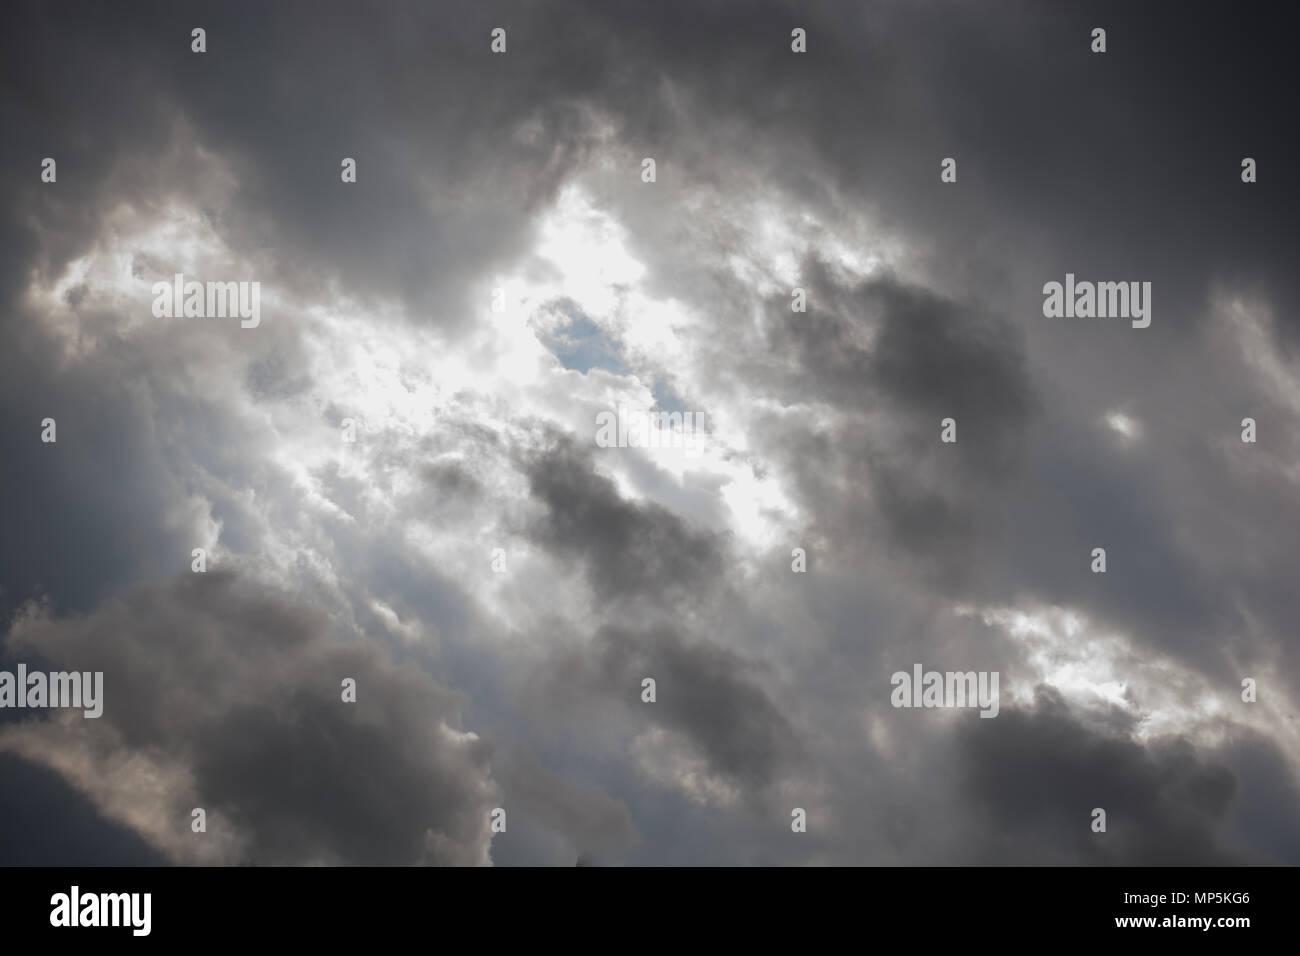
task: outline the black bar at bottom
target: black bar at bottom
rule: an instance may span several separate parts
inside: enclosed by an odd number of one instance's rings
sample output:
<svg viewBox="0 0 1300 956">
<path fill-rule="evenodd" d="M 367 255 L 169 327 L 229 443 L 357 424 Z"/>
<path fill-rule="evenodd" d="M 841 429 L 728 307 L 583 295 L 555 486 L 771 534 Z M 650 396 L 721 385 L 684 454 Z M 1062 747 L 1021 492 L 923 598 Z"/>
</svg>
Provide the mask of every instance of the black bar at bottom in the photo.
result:
<svg viewBox="0 0 1300 956">
<path fill-rule="evenodd" d="M 788 930 L 807 940 L 884 939 L 897 932 L 928 944 L 1006 942 L 1129 936 L 1138 944 L 1169 938 L 1181 945 L 1197 937 L 1218 944 L 1292 936 L 1297 926 L 1297 872 L 1289 868 L 1121 869 L 1013 868 L 669 869 L 576 869 L 562 873 L 523 869 L 231 868 L 95 869 L 0 869 L 0 903 L 6 942 L 76 936 L 77 943 L 116 938 L 125 945 L 283 941 L 295 946 L 400 940 L 432 933 L 431 943 L 449 942 L 446 932 L 459 929 L 481 943 L 570 943 L 606 946 L 645 940 L 704 942 L 712 938 L 731 948 L 748 940 L 780 946 L 773 933 Z M 73 886 L 77 903 L 75 921 L 120 925 L 73 926 Z M 144 895 L 149 903 L 145 936 Z"/>
</svg>

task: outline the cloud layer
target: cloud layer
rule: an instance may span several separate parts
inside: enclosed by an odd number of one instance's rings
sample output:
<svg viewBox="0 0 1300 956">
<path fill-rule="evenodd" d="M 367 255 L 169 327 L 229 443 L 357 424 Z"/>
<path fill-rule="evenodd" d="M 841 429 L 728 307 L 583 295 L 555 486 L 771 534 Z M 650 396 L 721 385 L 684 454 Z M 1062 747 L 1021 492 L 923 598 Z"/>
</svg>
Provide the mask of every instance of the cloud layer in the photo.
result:
<svg viewBox="0 0 1300 956">
<path fill-rule="evenodd" d="M 1208 5 L 860 4 L 669 2 L 644 10 L 577 0 L 554 4 L 345 5 L 17 4 L 4 37 L 0 349 L 0 663 L 105 672 L 102 719 L 0 711 L 6 818 L 30 821 L 5 844 L 8 862 L 295 864 L 1115 864 L 1300 862 L 1297 600 L 1291 581 L 1300 516 L 1300 366 L 1295 286 L 1290 41 L 1265 23 Z M 1152 282 L 1153 324 L 1043 318 L 1041 288 L 1065 277 Z M 892 708 L 890 674 L 913 667 L 1001 673 L 1001 713 Z M 263 323 L 153 317 L 151 285 L 179 273 L 198 281 L 260 281 Z M 599 447 L 596 416 L 622 406 L 705 414 L 704 449 Z M 52 827 L 85 838 L 40 849 Z M 1258 159 L 1259 182 L 1241 183 L 1242 157 Z M 792 28 L 807 29 L 808 53 L 790 52 Z M 1108 29 L 1108 52 L 1088 50 L 1096 25 Z M 942 158 L 957 159 L 957 182 L 940 182 Z M 508 30 L 506 54 L 488 49 L 496 26 Z M 357 182 L 340 181 L 342 158 L 357 159 Z M 1257 420 L 1258 442 L 1241 442 L 1242 418 Z"/>
</svg>

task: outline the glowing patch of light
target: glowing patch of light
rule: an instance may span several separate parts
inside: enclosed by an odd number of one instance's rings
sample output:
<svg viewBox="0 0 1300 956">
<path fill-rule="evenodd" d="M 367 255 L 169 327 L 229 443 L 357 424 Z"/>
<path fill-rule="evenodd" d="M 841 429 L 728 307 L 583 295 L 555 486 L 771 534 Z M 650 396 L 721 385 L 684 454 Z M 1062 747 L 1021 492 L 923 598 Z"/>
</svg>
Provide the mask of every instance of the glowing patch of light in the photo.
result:
<svg viewBox="0 0 1300 956">
<path fill-rule="evenodd" d="M 560 194 L 553 214 L 544 220 L 540 228 L 541 238 L 536 250 L 537 254 L 554 265 L 561 273 L 563 294 L 572 299 L 590 316 L 609 315 L 619 304 L 618 287 L 630 285 L 640 280 L 646 269 L 627 252 L 623 241 L 624 231 L 620 224 L 593 204 L 589 196 L 577 186 L 568 186 Z"/>
<path fill-rule="evenodd" d="M 1108 412 L 1104 419 L 1107 426 L 1117 433 L 1125 443 L 1130 443 L 1141 438 L 1143 433 L 1140 422 L 1119 410 Z"/>
</svg>

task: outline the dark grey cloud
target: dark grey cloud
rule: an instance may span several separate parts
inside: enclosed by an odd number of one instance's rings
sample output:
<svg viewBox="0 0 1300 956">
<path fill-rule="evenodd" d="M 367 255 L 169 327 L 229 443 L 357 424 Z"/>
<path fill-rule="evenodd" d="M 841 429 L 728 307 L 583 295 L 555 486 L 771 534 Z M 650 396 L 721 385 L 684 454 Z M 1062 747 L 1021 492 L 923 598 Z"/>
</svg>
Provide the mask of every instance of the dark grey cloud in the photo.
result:
<svg viewBox="0 0 1300 956">
<path fill-rule="evenodd" d="M 489 776 L 489 748 L 457 729 L 462 701 L 425 674 L 396 667 L 374 645 L 338 640 L 325 614 L 240 580 L 232 571 L 213 571 L 178 579 L 168 586 L 144 586 L 85 617 L 30 622 L 8 638 L 7 651 L 34 655 L 53 669 L 74 668 L 104 673 L 104 716 L 86 723 L 85 740 L 63 739 L 64 757 L 87 764 L 79 782 L 88 789 L 113 789 L 95 778 L 104 769 L 92 758 L 141 752 L 149 754 L 171 786 L 158 799 L 167 819 L 151 820 L 147 834 L 168 854 L 226 863 L 473 864 L 487 862 L 488 817 L 497 788 Z M 190 810 L 199 805 L 209 813 L 208 834 L 190 834 Z M 356 703 L 341 700 L 343 678 L 356 680 Z M 119 816 L 131 809 L 101 795 Z"/>
<path fill-rule="evenodd" d="M 998 530 L 996 517 L 1023 463 L 1023 450 L 1035 412 L 1036 385 L 1030 377 L 1019 329 L 1005 318 L 887 275 L 847 287 L 823 263 L 811 261 L 803 267 L 815 307 L 811 314 L 792 313 L 786 300 L 772 303 L 768 309 L 770 349 L 788 359 L 778 387 L 791 402 L 826 402 L 844 417 L 830 425 L 774 418 L 767 438 L 799 485 L 801 504 L 813 518 L 810 530 L 829 551 L 852 555 L 881 534 L 950 588 L 979 569 L 982 545 Z M 956 421 L 956 444 L 939 442 L 944 419 Z"/>
<path fill-rule="evenodd" d="M 565 656 L 557 665 L 564 675 L 558 683 L 638 709 L 655 723 L 685 734 L 707 758 L 711 767 L 749 787 L 760 788 L 772 782 L 777 773 L 799 759 L 798 735 L 780 708 L 771 699 L 757 678 L 762 668 L 728 649 L 702 641 L 692 641 L 669 629 L 638 631 L 609 627 L 596 633 L 590 646 Z M 656 703 L 647 705 L 641 701 L 642 681 L 648 677 L 656 680 Z"/>
<path fill-rule="evenodd" d="M 666 508 L 653 503 L 635 503 L 622 498 L 612 480 L 598 471 L 591 450 L 581 450 L 571 438 L 559 437 L 552 445 L 539 449 L 524 466 L 533 498 L 546 510 L 527 532 L 531 540 L 557 556 L 579 562 L 599 600 L 665 602 L 665 606 L 684 607 L 698 598 L 702 589 L 710 593 L 723 571 L 727 542 L 694 526 Z"/>
<path fill-rule="evenodd" d="M 1057 694 L 1047 691 L 1039 694 L 1032 711 L 1012 710 L 1000 715 L 996 734 L 971 724 L 954 741 L 966 782 L 965 792 L 986 818 L 985 826 L 974 828 L 969 860 L 995 864 L 1041 863 L 1052 859 L 1092 865 L 1235 865 L 1262 861 L 1257 854 L 1242 853 L 1225 844 L 1222 832 L 1240 787 L 1236 774 L 1216 760 L 1204 758 L 1187 739 L 1162 739 L 1143 745 L 1132 738 L 1132 727 L 1109 732 L 1077 722 Z M 1092 832 L 1093 809 L 1106 809 L 1106 833 Z"/>
</svg>

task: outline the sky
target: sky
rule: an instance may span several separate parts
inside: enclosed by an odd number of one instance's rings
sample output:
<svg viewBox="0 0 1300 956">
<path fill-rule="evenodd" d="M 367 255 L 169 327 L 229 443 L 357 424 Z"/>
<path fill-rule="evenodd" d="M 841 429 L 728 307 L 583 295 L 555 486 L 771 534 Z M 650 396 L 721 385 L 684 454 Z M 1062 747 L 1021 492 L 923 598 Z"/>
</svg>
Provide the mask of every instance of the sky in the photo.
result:
<svg viewBox="0 0 1300 956">
<path fill-rule="evenodd" d="M 81 865 L 1268 865 L 1300 863 L 1300 595 L 1300 340 L 1293 42 L 1266 4 L 670 1 L 74 3 L 10 3 L 0 44 L 0 669 L 103 672 L 103 716 L 67 709 L 0 709 L 0 864 Z M 1150 282 L 1150 322 L 1045 315 L 1045 283 Z M 914 669 L 999 675 L 999 708 L 894 706 L 894 675 Z M 260 320 L 159 316 L 154 287 L 184 281 L 258 283 Z M 599 440 L 601 418 L 634 410 L 701 415 L 656 447 Z"/>
</svg>

